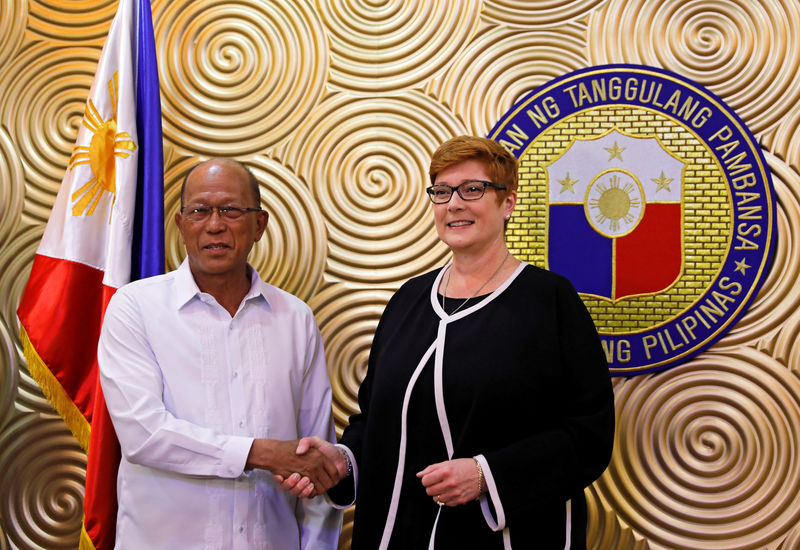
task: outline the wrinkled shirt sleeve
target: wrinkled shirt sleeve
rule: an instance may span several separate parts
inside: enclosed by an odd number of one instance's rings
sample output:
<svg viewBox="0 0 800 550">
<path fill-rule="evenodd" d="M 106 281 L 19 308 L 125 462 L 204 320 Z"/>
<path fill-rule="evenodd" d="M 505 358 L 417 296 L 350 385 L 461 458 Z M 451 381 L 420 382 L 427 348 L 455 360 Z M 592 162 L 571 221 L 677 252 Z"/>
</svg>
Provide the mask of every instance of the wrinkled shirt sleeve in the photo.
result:
<svg viewBox="0 0 800 550">
<path fill-rule="evenodd" d="M 242 475 L 253 437 L 226 435 L 176 417 L 166 409 L 162 396 L 164 390 L 161 369 L 148 342 L 140 308 L 137 302 L 125 293 L 118 291 L 111 300 L 106 312 L 98 346 L 98 357 L 101 384 L 108 409 L 120 442 L 122 453 L 129 462 L 185 475 L 234 478 Z"/>
</svg>

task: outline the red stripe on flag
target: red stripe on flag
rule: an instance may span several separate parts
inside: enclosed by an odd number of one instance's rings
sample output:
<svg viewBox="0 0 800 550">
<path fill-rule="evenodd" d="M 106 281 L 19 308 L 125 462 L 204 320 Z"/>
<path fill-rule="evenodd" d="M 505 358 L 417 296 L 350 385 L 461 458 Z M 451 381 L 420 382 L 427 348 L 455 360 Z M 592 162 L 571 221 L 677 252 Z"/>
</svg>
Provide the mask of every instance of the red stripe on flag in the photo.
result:
<svg viewBox="0 0 800 550">
<path fill-rule="evenodd" d="M 103 285 L 103 272 L 79 263 L 36 254 L 31 274 L 20 303 L 18 314 L 27 337 L 43 368 L 51 373 L 61 388 L 48 392 L 56 409 L 66 399 L 72 400 L 91 428 L 91 436 L 87 443 L 83 427 L 70 425 L 69 416 L 59 411 L 88 453 L 84 506 L 84 529 L 91 539 L 81 538 L 81 548 L 109 549 L 114 548 L 117 504 L 116 479 L 120 456 L 120 449 L 105 403 L 100 386 L 96 354 L 102 319 L 109 301 L 116 289 Z M 45 388 L 47 383 L 37 379 Z"/>
<path fill-rule="evenodd" d="M 105 402 L 98 375 L 96 382 L 95 408 L 91 431 L 86 474 L 86 486 L 84 500 L 84 529 L 96 550 L 114 548 L 117 510 L 118 503 L 116 489 L 118 468 L 121 458 L 121 450 Z"/>
<path fill-rule="evenodd" d="M 659 292 L 669 287 L 680 275 L 682 262 L 681 241 L 681 204 L 647 204 L 644 217 L 637 228 L 630 234 L 617 240 L 615 252 L 615 265 L 614 298 L 619 299 L 626 296 Z"/>
<path fill-rule="evenodd" d="M 80 263 L 36 254 L 29 281 L 22 296 L 18 310 L 18 315 L 34 349 L 66 393 L 86 419 L 91 424 L 93 414 L 95 385 L 98 371 L 96 353 L 104 309 L 103 272 Z"/>
<path fill-rule="evenodd" d="M 84 503 L 84 530 L 91 540 L 92 546 L 95 550 L 112 549 L 115 545 L 116 520 L 118 503 L 116 489 L 118 469 L 121 458 L 121 450 L 105 401 L 98 374 L 95 383 L 95 397 L 87 464 Z M 103 317 L 108 304 L 116 289 L 103 285 Z"/>
</svg>

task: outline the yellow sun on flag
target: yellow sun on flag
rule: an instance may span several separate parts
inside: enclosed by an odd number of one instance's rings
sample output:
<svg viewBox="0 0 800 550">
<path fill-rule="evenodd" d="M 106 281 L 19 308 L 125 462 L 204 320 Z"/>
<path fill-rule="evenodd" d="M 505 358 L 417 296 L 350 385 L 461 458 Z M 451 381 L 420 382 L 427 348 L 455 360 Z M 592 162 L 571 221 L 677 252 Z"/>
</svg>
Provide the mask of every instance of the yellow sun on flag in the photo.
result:
<svg viewBox="0 0 800 550">
<path fill-rule="evenodd" d="M 640 184 L 633 174 L 623 170 L 611 170 L 602 173 L 591 182 L 587 191 L 584 206 L 586 217 L 590 224 L 598 233 L 609 238 L 616 238 L 626 235 L 634 230 L 643 217 L 645 208 L 645 196 Z"/>
<path fill-rule="evenodd" d="M 112 205 L 115 198 L 115 157 L 128 158 L 131 151 L 136 150 L 136 145 L 128 132 L 117 133 L 118 71 L 108 82 L 109 94 L 113 111 L 111 119 L 104 121 L 90 98 L 87 102 L 82 124 L 93 133 L 89 146 L 76 145 L 69 161 L 69 168 L 89 163 L 93 176 L 90 180 L 72 194 L 73 207 L 72 212 L 74 216 L 92 215 L 104 192 L 112 193 Z"/>
</svg>

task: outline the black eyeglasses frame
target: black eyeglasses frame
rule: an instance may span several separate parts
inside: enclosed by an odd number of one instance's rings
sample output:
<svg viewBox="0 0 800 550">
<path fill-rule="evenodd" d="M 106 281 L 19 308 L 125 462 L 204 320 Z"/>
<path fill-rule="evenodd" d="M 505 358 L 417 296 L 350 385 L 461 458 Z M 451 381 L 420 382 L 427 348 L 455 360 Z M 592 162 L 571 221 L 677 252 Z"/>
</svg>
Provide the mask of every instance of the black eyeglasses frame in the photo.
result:
<svg viewBox="0 0 800 550">
<path fill-rule="evenodd" d="M 192 208 L 181 207 L 180 212 L 188 221 L 199 222 L 205 221 L 211 218 L 215 210 L 221 219 L 230 220 L 236 220 L 241 218 L 245 214 L 249 212 L 256 212 L 264 210 L 259 207 L 238 207 L 229 205 L 221 206 L 216 206 L 200 205 Z M 239 212 L 233 217 L 228 217 L 230 212 Z M 197 219 L 191 219 L 199 214 L 206 214 Z M 187 209 L 188 213 L 184 214 Z"/>
<path fill-rule="evenodd" d="M 453 186 L 445 184 L 438 184 L 432 185 L 426 188 L 426 192 L 433 204 L 447 204 L 452 198 L 455 191 L 459 196 L 462 200 L 469 201 L 480 200 L 484 195 L 487 188 L 491 187 L 500 190 L 506 190 L 507 186 L 484 180 L 472 179 L 474 180 L 466 180 L 457 186 Z M 462 186 L 475 183 L 479 183 L 483 185 L 482 191 L 480 196 L 472 198 L 466 198 L 462 193 L 461 188 Z M 434 187 L 446 187 L 450 189 L 450 194 L 446 200 L 437 202 L 434 197 Z"/>
</svg>

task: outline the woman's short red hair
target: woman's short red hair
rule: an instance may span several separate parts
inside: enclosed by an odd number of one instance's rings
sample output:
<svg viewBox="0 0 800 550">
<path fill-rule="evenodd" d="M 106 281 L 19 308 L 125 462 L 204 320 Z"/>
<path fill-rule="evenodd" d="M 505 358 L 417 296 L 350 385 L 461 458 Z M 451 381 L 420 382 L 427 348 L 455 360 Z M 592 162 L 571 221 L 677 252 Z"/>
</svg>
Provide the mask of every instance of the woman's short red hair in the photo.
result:
<svg viewBox="0 0 800 550">
<path fill-rule="evenodd" d="M 438 173 L 454 165 L 467 160 L 478 160 L 484 162 L 487 168 L 487 173 L 493 182 L 506 186 L 506 190 L 497 190 L 497 196 L 501 201 L 512 191 L 516 191 L 518 186 L 518 163 L 516 158 L 498 143 L 486 138 L 471 136 L 458 136 L 443 143 L 435 152 L 432 157 L 429 170 L 430 182 L 434 183 Z"/>
</svg>

